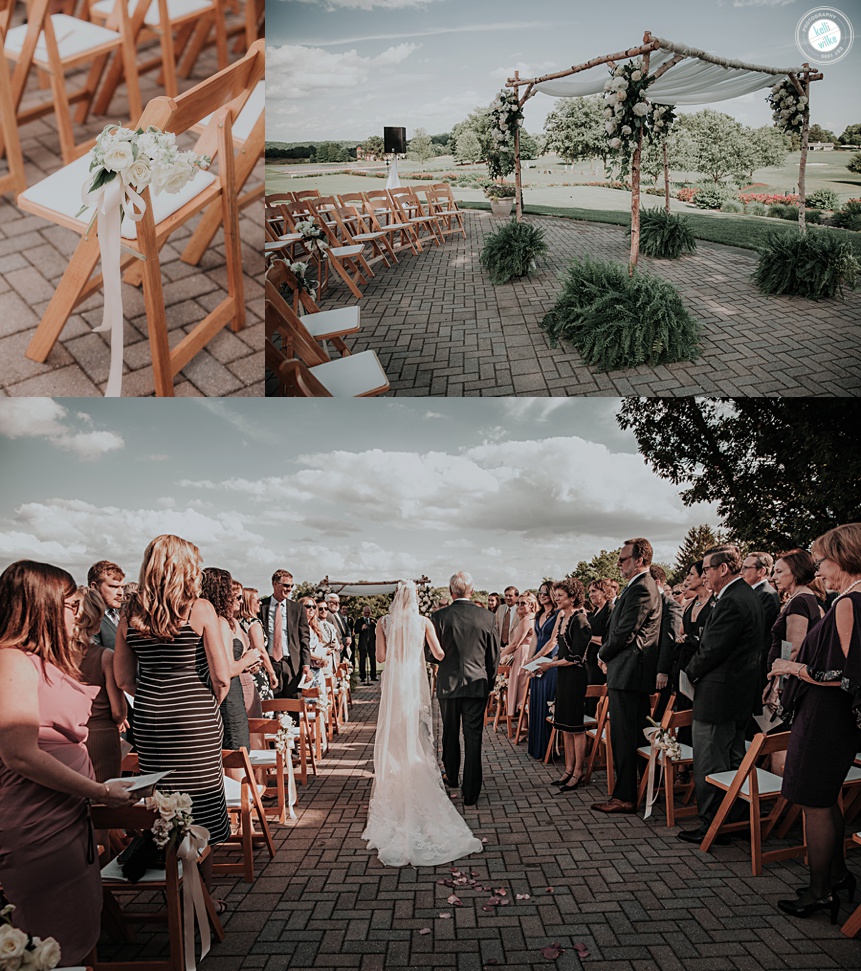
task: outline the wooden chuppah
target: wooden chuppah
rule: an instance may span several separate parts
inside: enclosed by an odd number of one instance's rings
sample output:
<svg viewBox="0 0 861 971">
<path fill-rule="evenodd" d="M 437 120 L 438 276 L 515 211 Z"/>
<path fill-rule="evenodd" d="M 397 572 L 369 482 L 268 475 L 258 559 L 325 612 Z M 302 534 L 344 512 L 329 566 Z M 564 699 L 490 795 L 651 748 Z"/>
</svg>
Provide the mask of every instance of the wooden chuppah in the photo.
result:
<svg viewBox="0 0 861 971">
<path fill-rule="evenodd" d="M 623 51 L 595 58 L 562 71 L 530 79 L 521 79 L 518 71 L 505 84 L 516 91 L 520 108 L 536 93 L 536 86 L 544 82 L 565 78 L 601 65 L 607 65 L 612 71 L 618 61 L 643 56 L 643 74 L 648 74 L 650 55 L 660 50 L 674 53 L 673 57 L 658 68 L 654 76 L 655 80 L 681 61 L 691 58 L 732 70 L 744 70 L 757 73 L 788 77 L 799 96 L 807 97 L 807 109 L 803 117 L 801 156 L 799 171 L 799 227 L 802 233 L 806 231 L 805 212 L 806 193 L 805 182 L 810 111 L 810 83 L 823 77 L 822 73 L 814 70 L 805 62 L 801 68 L 782 69 L 731 61 L 657 37 L 646 31 L 641 44 Z M 641 129 L 632 159 L 631 171 L 632 191 L 630 273 L 636 268 L 639 253 L 640 191 L 640 164 L 642 148 L 642 133 Z M 520 133 L 517 129 L 514 137 L 516 203 L 516 219 L 522 221 L 522 181 L 520 151 Z M 670 202 L 666 188 L 666 206 Z M 525 90 L 521 96 L 520 90 L 523 86 Z M 705 97 L 702 103 L 709 103 Z"/>
</svg>

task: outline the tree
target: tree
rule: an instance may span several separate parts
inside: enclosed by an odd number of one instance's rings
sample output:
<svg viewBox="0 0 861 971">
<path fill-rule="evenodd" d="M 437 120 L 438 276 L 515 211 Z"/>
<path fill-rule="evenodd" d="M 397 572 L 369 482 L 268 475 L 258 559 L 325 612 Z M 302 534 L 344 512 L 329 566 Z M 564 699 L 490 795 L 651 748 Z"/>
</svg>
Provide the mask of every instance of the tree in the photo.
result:
<svg viewBox="0 0 861 971">
<path fill-rule="evenodd" d="M 719 538 L 708 525 L 699 525 L 689 529 L 675 559 L 675 574 L 683 579 L 692 564 L 702 558 L 706 550 L 715 546 L 720 542 Z"/>
<path fill-rule="evenodd" d="M 772 126 L 763 126 L 756 129 L 746 129 L 750 132 L 751 156 L 751 166 L 747 176 L 749 181 L 753 180 L 754 171 L 758 168 L 767 167 L 778 167 L 784 164 L 789 150 L 789 138 L 782 132 Z"/>
<path fill-rule="evenodd" d="M 458 137 L 455 144 L 454 156 L 456 161 L 463 164 L 470 163 L 475 163 L 481 160 L 482 156 L 482 148 L 481 143 L 477 134 L 474 129 L 466 129 Z"/>
<path fill-rule="evenodd" d="M 355 149 L 346 146 L 341 149 L 339 156 L 339 161 L 344 162 L 348 162 L 355 161 L 356 159 Z"/>
<path fill-rule="evenodd" d="M 858 429 L 861 407 L 851 399 L 816 398 L 792 399 L 710 399 L 689 397 L 684 399 L 626 398 L 616 418 L 621 428 L 633 430 L 642 454 L 658 475 L 684 487 L 679 493 L 686 506 L 702 501 L 715 502 L 728 532 L 740 542 L 774 552 L 793 547 L 808 547 L 814 538 L 837 524 L 857 520 L 861 502 L 861 452 Z"/>
<path fill-rule="evenodd" d="M 822 128 L 819 124 L 814 124 L 809 126 L 809 133 L 808 137 L 810 142 L 831 142 L 839 145 L 839 140 L 835 133 L 829 130 Z"/>
<path fill-rule="evenodd" d="M 529 133 L 524 129 L 520 129 L 520 153 L 521 159 L 537 159 L 543 152 L 543 148 L 539 139 Z"/>
<path fill-rule="evenodd" d="M 852 155 L 847 166 L 848 171 L 858 174 L 861 174 L 861 151 Z"/>
<path fill-rule="evenodd" d="M 677 160 L 681 167 L 701 173 L 718 183 L 729 177 L 742 182 L 756 165 L 750 137 L 750 131 L 729 115 L 708 109 L 692 114 L 679 116 L 675 127 L 689 135 L 689 139 L 680 141 L 685 153 Z"/>
<path fill-rule="evenodd" d="M 424 162 L 434 157 L 435 153 L 433 142 L 425 129 L 417 128 L 414 137 L 408 142 L 408 157 L 416 161 Z"/>
<path fill-rule="evenodd" d="M 620 584 L 620 588 L 624 586 L 626 582 L 619 571 L 617 563 L 620 549 L 612 551 L 602 550 L 589 561 L 579 561 L 574 570 L 565 576 L 570 577 L 577 577 L 588 589 L 588 584 L 594 580 L 603 578 L 614 579 Z"/>
<path fill-rule="evenodd" d="M 546 149 L 554 152 L 567 163 L 572 163 L 578 160 L 596 157 L 606 161 L 607 151 L 607 141 L 604 127 L 603 102 L 600 97 L 563 99 L 559 105 L 549 113 L 545 121 Z"/>
<path fill-rule="evenodd" d="M 385 155 L 384 139 L 377 135 L 372 135 L 364 142 L 362 147 L 366 157 L 377 159 L 381 158 Z"/>
<path fill-rule="evenodd" d="M 861 124 L 854 124 L 846 127 L 843 132 L 839 137 L 839 144 L 855 146 L 861 146 Z"/>
</svg>

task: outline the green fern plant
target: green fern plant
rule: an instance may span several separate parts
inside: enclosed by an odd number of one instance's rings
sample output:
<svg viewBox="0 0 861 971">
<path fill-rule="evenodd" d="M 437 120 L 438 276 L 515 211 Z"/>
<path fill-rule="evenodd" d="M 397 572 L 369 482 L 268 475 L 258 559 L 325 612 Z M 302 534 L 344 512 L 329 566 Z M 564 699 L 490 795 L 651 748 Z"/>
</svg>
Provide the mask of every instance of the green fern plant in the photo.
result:
<svg viewBox="0 0 861 971">
<path fill-rule="evenodd" d="M 828 232 L 810 232 L 805 234 L 787 232 L 770 234 L 760 252 L 759 262 L 751 280 L 767 295 L 796 295 L 812 299 L 831 298 L 838 294 L 842 297 L 844 286 L 855 289 L 856 277 L 861 267 L 847 242 Z"/>
<path fill-rule="evenodd" d="M 676 259 L 684 253 L 696 253 L 696 242 L 687 220 L 679 215 L 668 213 L 662 209 L 653 208 L 641 211 L 640 228 L 640 251 L 646 256 L 669 259 Z"/>
<path fill-rule="evenodd" d="M 686 309 L 677 291 L 667 282 L 658 277 L 638 273 L 629 278 L 626 266 L 608 261 L 594 261 L 587 258 L 573 262 L 563 282 L 563 289 L 554 306 L 541 323 L 554 348 L 563 340 L 574 346 L 585 362 L 603 371 L 695 359 L 698 355 L 699 325 Z"/>
<path fill-rule="evenodd" d="M 487 271 L 491 281 L 495 285 L 503 284 L 514 278 L 523 277 L 533 268 L 536 258 L 548 250 L 544 230 L 538 227 L 512 219 L 500 229 L 486 237 L 480 256 L 480 263 Z"/>
</svg>

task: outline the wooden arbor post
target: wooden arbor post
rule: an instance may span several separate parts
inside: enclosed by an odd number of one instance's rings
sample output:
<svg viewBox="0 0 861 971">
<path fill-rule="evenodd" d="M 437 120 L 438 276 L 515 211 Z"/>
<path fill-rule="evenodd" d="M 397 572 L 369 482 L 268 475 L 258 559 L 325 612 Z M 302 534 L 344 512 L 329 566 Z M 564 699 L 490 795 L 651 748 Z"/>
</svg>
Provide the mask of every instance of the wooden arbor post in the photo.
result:
<svg viewBox="0 0 861 971">
<path fill-rule="evenodd" d="M 807 98 L 806 110 L 803 114 L 803 124 L 801 138 L 801 154 L 799 168 L 799 229 L 802 234 L 806 234 L 806 168 L 809 143 L 810 95 L 810 70 L 809 63 L 805 62 L 803 66 L 803 72 L 801 84 L 793 78 L 794 85 L 803 92 L 803 96 Z"/>
<path fill-rule="evenodd" d="M 515 197 L 516 219 L 518 223 L 522 222 L 522 181 L 520 147 L 520 126 L 515 129 L 514 140 L 515 182 L 516 193 Z M 519 71 L 515 71 L 514 78 L 516 85 L 519 85 Z M 519 100 L 519 89 L 515 86 L 515 92 Z"/>
<path fill-rule="evenodd" d="M 632 187 L 631 218 L 631 248 L 629 262 L 629 276 L 633 276 L 637 265 L 639 250 L 640 222 L 640 196 L 641 162 L 643 131 L 642 126 L 638 131 L 637 145 L 633 155 L 631 170 Z M 644 77 L 648 75 L 650 56 L 650 50 L 647 49 L 643 56 L 643 71 Z M 647 45 L 651 40 L 651 32 L 645 31 L 642 44 Z"/>
</svg>

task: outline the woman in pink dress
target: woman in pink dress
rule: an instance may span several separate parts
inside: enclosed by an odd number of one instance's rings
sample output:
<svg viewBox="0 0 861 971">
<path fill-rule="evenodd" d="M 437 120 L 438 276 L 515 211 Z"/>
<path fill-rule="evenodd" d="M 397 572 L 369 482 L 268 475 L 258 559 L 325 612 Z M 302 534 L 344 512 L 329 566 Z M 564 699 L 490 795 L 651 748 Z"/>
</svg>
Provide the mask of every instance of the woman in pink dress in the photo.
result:
<svg viewBox="0 0 861 971">
<path fill-rule="evenodd" d="M 516 608 L 517 621 L 506 648 L 505 657 L 500 659 L 501 664 L 511 663 L 508 692 L 508 709 L 512 716 L 516 714 L 525 701 L 528 681 L 528 673 L 522 670 L 522 665 L 529 660 L 529 649 L 533 634 L 535 615 L 537 611 L 537 600 L 532 593 L 527 592 L 518 596 Z"/>
<path fill-rule="evenodd" d="M 7 568 L 0 577 L 0 881 L 8 901 L 16 907 L 11 917 L 17 926 L 31 935 L 55 938 L 61 946 L 63 965 L 80 965 L 97 942 L 100 928 L 101 888 L 95 843 L 89 817 L 89 801 L 116 807 L 130 804 L 126 783 L 98 783 L 85 745 L 91 704 L 99 689 L 81 684 L 71 640 L 78 604 L 73 578 L 60 567 L 20 560 Z"/>
</svg>

